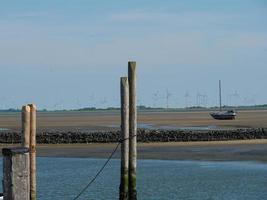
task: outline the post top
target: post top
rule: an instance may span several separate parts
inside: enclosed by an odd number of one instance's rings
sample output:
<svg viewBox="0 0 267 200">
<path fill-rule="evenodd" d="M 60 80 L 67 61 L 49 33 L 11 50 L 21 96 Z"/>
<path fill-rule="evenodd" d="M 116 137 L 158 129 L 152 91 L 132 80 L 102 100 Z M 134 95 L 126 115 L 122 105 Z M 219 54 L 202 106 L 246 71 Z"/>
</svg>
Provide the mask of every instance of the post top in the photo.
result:
<svg viewBox="0 0 267 200">
<path fill-rule="evenodd" d="M 124 84 L 128 83 L 128 77 L 121 77 L 121 83 Z"/>
<path fill-rule="evenodd" d="M 134 61 L 128 61 L 128 67 L 134 67 L 135 69 L 136 65 L 136 62 Z"/>
<path fill-rule="evenodd" d="M 22 154 L 27 153 L 29 152 L 29 148 L 21 147 L 14 147 L 10 148 L 3 148 L 2 150 L 2 154 L 6 156 L 14 155 L 18 154 Z"/>
<path fill-rule="evenodd" d="M 33 109 L 36 110 L 36 105 L 32 103 L 27 105 L 29 106 Z"/>
<path fill-rule="evenodd" d="M 30 108 L 31 109 L 29 105 L 25 105 L 23 106 L 22 107 L 22 111 L 30 112 Z"/>
</svg>

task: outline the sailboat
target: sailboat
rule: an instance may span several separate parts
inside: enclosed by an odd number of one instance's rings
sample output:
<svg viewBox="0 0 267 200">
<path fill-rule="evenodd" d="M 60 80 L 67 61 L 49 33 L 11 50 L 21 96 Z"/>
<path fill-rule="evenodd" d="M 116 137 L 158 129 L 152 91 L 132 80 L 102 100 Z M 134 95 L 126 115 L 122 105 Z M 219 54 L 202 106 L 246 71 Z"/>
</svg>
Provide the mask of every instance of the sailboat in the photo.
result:
<svg viewBox="0 0 267 200">
<path fill-rule="evenodd" d="M 236 115 L 236 112 L 234 110 L 222 111 L 221 94 L 221 80 L 219 80 L 219 93 L 220 107 L 220 111 L 218 112 L 213 112 L 209 114 L 215 119 L 218 120 L 231 120 L 235 119 Z"/>
</svg>

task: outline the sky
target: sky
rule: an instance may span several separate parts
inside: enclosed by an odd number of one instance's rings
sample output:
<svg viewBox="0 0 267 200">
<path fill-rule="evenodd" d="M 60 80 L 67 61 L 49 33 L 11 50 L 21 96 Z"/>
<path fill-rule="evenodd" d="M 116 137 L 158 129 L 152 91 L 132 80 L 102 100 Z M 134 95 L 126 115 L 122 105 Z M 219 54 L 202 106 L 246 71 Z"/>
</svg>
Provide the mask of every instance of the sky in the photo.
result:
<svg viewBox="0 0 267 200">
<path fill-rule="evenodd" d="M 142 105 L 159 107 L 212 106 L 218 105 L 218 81 L 222 80 L 222 98 L 223 104 L 234 105 L 267 104 L 267 0 L 259 0 L 137 0 L 133 1 L 127 0 L 48 0 L 44 1 L 28 0 L 1 1 L 0 9 L 0 109 L 11 108 L 19 108 L 24 104 L 32 102 L 36 104 L 39 109 L 69 109 L 83 107 L 111 107 L 120 105 L 120 76 L 127 76 L 127 64 L 129 60 L 137 61 L 138 104 Z"/>
</svg>

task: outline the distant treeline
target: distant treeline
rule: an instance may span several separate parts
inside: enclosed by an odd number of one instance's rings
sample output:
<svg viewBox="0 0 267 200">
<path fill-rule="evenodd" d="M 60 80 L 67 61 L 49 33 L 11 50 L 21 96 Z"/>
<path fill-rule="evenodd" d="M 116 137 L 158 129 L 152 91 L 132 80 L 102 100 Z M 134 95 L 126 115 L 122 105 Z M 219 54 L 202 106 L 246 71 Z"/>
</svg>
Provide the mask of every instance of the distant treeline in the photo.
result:
<svg viewBox="0 0 267 200">
<path fill-rule="evenodd" d="M 136 107 L 139 109 L 137 110 L 144 111 L 203 111 L 208 110 L 206 111 L 213 110 L 218 110 L 219 108 L 218 106 L 212 107 L 193 106 L 184 108 L 170 108 L 156 107 L 152 107 L 141 105 Z M 118 107 L 99 108 L 93 107 L 83 107 L 85 108 L 71 109 L 51 110 L 44 109 L 40 110 L 37 111 L 42 112 L 55 112 L 74 111 L 113 111 L 120 110 L 120 108 Z M 241 106 L 232 106 L 224 105 L 222 108 L 225 110 L 232 109 L 241 110 L 260 109 L 267 109 L 267 104 L 261 104 L 261 105 Z M 20 109 L 14 108 L 10 108 L 8 109 L 0 109 L 0 112 L 19 112 L 22 110 Z"/>
<path fill-rule="evenodd" d="M 10 109 L 0 109 L 0 112 L 19 112 L 22 110 L 20 109 L 8 108 Z"/>
</svg>

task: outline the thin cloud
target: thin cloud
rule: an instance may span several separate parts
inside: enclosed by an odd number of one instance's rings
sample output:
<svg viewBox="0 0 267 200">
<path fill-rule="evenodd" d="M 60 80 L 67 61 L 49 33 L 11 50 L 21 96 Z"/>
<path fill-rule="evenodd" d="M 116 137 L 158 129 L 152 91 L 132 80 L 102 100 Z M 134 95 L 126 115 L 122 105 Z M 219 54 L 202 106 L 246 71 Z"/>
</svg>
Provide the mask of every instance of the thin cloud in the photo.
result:
<svg viewBox="0 0 267 200">
<path fill-rule="evenodd" d="M 114 13 L 112 14 L 107 18 L 111 21 L 116 22 L 120 22 L 137 21 L 143 20 L 147 21 L 151 21 L 161 19 L 168 19 L 175 16 L 176 15 L 171 14 L 161 13 L 145 12 L 137 11 L 129 11 L 131 12 L 123 13 Z"/>
<path fill-rule="evenodd" d="M 30 12 L 14 13 L 6 15 L 7 18 L 12 19 L 26 19 L 31 18 L 46 17 L 51 16 L 51 13 L 43 11 L 41 12 Z"/>
<path fill-rule="evenodd" d="M 244 19 L 245 15 L 238 13 L 234 14 L 215 12 L 194 12 L 190 11 L 176 12 L 178 13 L 172 12 L 168 13 L 164 12 L 142 11 L 128 11 L 130 12 L 118 13 L 112 13 L 112 14 L 108 16 L 108 19 L 113 22 L 123 22 L 140 21 L 138 22 L 147 21 L 151 21 L 172 22 L 177 22 L 185 24 L 186 23 L 190 23 L 188 24 L 194 23 L 198 21 L 203 21 L 201 22 L 205 24 L 212 23 L 224 22 L 232 20 L 234 21 Z"/>
</svg>

